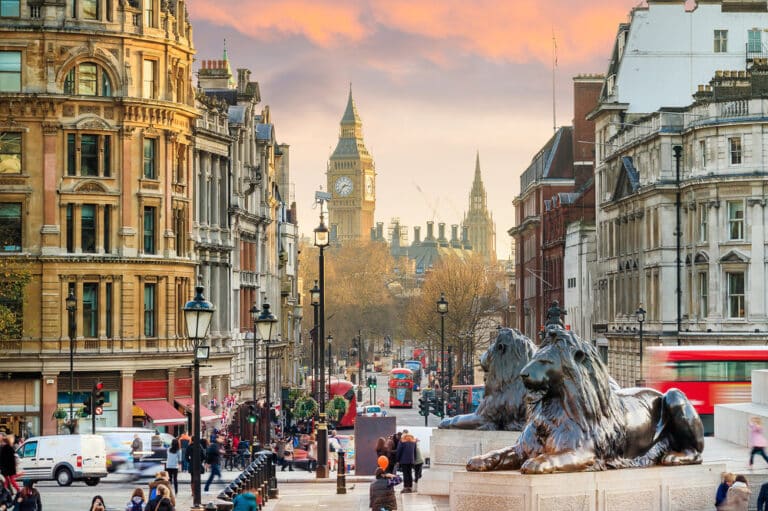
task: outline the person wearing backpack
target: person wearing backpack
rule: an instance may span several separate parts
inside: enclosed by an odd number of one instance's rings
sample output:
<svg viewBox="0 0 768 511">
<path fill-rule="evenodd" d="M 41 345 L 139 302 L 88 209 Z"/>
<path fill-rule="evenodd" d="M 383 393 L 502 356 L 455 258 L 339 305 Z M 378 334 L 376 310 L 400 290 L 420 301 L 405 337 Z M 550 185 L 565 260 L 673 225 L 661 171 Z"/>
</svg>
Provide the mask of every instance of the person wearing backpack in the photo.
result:
<svg viewBox="0 0 768 511">
<path fill-rule="evenodd" d="M 157 496 L 149 501 L 145 507 L 145 511 L 175 511 L 175 505 L 172 501 L 169 487 L 164 485 L 158 485 L 157 490 Z"/>
<path fill-rule="evenodd" d="M 144 511 L 146 502 L 145 495 L 142 488 L 138 487 L 134 489 L 134 490 L 130 499 L 125 508 L 125 511 Z"/>
</svg>

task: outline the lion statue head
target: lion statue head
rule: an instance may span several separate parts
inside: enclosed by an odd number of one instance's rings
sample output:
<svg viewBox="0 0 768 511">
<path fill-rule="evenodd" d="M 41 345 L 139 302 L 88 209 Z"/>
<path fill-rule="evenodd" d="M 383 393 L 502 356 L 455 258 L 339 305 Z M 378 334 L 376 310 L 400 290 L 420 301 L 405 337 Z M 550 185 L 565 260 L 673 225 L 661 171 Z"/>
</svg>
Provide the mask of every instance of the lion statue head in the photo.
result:
<svg viewBox="0 0 768 511">
<path fill-rule="evenodd" d="M 535 344 L 518 330 L 510 328 L 501 328 L 495 340 L 491 342 L 488 349 L 480 358 L 480 365 L 485 373 L 485 391 L 486 395 L 500 392 L 507 386 L 519 379 L 520 371 L 530 360 L 536 350 Z M 525 390 L 521 385 L 521 390 Z"/>
</svg>

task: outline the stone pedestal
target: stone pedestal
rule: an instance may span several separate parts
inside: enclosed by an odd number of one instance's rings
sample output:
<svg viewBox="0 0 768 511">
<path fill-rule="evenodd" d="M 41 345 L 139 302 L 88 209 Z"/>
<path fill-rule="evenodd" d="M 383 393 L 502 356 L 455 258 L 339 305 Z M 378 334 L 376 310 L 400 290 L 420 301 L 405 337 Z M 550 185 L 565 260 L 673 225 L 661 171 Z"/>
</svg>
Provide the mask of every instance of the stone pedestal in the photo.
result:
<svg viewBox="0 0 768 511">
<path fill-rule="evenodd" d="M 506 511 L 513 509 L 520 511 L 554 511 L 558 510 L 581 511 L 702 511 L 712 509 L 715 491 L 726 468 L 722 463 L 678 467 L 660 467 L 614 470 L 599 472 L 560 473 L 547 475 L 523 475 L 516 471 L 477 472 L 455 471 L 450 486 L 450 511 Z"/>
<path fill-rule="evenodd" d="M 749 431 L 748 427 L 749 419 L 754 416 L 761 418 L 764 423 L 768 423 L 768 370 L 756 370 L 751 372 L 752 383 L 751 388 L 751 402 L 748 402 L 748 396 L 744 395 L 742 403 L 735 403 L 715 406 L 714 421 L 714 434 L 717 438 L 747 447 L 749 446 Z M 750 387 L 743 387 L 745 393 Z"/>
<path fill-rule="evenodd" d="M 423 494 L 448 496 L 449 492 L 449 485 L 454 471 L 465 471 L 466 462 L 470 457 L 512 445 L 516 442 L 520 434 L 519 432 L 497 431 L 483 431 L 448 429 L 434 429 L 430 441 L 430 469 L 423 471 L 423 477 L 418 484 L 418 492 Z"/>
</svg>

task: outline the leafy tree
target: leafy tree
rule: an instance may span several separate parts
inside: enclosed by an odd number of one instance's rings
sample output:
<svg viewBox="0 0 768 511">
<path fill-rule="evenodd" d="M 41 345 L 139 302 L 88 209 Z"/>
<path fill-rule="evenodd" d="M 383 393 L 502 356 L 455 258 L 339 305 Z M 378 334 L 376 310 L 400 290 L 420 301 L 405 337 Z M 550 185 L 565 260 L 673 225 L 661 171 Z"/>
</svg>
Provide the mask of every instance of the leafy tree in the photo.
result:
<svg viewBox="0 0 768 511">
<path fill-rule="evenodd" d="M 0 340 L 17 340 L 22 337 L 23 323 L 23 307 L 26 287 L 31 279 L 31 273 L 28 264 L 20 259 L 2 257 L 0 261 Z"/>
</svg>

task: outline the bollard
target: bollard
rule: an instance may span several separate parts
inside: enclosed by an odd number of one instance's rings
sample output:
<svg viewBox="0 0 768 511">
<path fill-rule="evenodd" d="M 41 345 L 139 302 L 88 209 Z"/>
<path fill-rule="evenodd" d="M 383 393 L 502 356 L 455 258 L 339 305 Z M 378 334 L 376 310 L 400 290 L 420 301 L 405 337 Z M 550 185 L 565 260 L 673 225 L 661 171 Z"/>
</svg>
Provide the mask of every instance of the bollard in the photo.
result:
<svg viewBox="0 0 768 511">
<path fill-rule="evenodd" d="M 345 476 L 346 472 L 346 466 L 344 458 L 344 451 L 339 449 L 338 453 L 337 476 L 337 483 L 336 494 L 346 494 Z"/>
<path fill-rule="evenodd" d="M 268 457 L 267 463 L 267 467 L 269 474 L 269 494 L 270 498 L 277 498 L 279 494 L 279 491 L 277 487 L 276 470 L 276 453 L 270 453 Z"/>
</svg>

